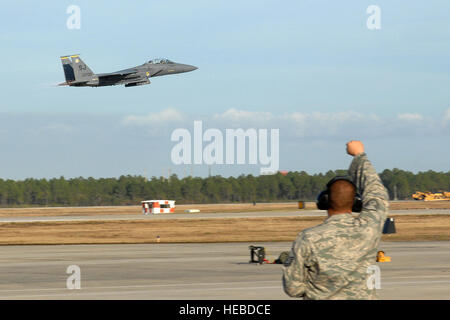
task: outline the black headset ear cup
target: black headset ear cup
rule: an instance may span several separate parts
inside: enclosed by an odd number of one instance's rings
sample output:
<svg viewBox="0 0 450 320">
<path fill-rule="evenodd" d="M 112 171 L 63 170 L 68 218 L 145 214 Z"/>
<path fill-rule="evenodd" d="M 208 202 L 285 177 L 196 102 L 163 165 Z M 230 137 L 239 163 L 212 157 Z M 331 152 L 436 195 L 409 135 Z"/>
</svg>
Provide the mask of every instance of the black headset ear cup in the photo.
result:
<svg viewBox="0 0 450 320">
<path fill-rule="evenodd" d="M 328 190 L 325 190 L 320 193 L 317 199 L 316 205 L 319 210 L 326 210 L 329 208 L 328 201 Z"/>
<path fill-rule="evenodd" d="M 355 193 L 354 203 L 352 208 L 352 212 L 357 212 L 357 213 L 362 211 L 362 199 L 360 195 L 361 194 Z"/>
</svg>

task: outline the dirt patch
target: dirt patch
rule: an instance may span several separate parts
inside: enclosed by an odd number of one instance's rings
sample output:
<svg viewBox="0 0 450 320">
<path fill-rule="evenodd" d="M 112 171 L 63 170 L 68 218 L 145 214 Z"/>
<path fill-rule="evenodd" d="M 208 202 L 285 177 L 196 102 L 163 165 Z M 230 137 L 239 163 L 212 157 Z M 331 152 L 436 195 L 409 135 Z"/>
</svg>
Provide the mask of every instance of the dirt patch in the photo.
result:
<svg viewBox="0 0 450 320">
<path fill-rule="evenodd" d="M 325 217 L 280 217 L 278 218 L 231 218 L 197 219 L 153 220 L 107 221 L 36 222 L 0 223 L 0 244 L 97 244 L 120 243 L 155 243 L 158 235 L 161 243 L 197 243 L 220 242 L 255 242 L 278 241 L 293 241 L 300 230 L 320 224 Z M 414 215 L 403 215 L 399 216 L 391 215 L 396 221 L 397 233 L 392 235 L 383 235 L 383 241 L 423 241 L 450 240 L 450 216 L 444 215 L 428 215 L 424 216 Z"/>
<path fill-rule="evenodd" d="M 450 209 L 450 201 L 446 200 L 442 200 L 444 201 L 396 201 L 390 202 L 389 209 L 392 210 L 406 210 L 429 209 Z"/>
</svg>

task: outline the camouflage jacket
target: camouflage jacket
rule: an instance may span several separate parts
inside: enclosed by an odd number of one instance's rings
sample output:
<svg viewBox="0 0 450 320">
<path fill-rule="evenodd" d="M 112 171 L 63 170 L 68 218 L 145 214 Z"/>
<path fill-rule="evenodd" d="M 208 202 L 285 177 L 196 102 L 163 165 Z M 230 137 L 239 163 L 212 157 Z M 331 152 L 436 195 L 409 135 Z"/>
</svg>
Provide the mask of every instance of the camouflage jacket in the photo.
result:
<svg viewBox="0 0 450 320">
<path fill-rule="evenodd" d="M 369 266 L 375 264 L 377 250 L 388 209 L 388 194 L 379 177 L 364 152 L 363 153 L 354 157 L 349 169 L 349 173 L 356 185 L 363 201 L 363 208 L 360 214 L 355 217 L 351 214 L 340 214 L 329 217 L 320 225 L 306 229 L 299 233 L 293 245 L 288 259 L 284 265 L 283 272 L 283 284 L 284 290 L 289 296 L 307 299 L 377 299 L 375 289 L 369 289 L 366 282 L 370 275 L 367 271 Z"/>
</svg>

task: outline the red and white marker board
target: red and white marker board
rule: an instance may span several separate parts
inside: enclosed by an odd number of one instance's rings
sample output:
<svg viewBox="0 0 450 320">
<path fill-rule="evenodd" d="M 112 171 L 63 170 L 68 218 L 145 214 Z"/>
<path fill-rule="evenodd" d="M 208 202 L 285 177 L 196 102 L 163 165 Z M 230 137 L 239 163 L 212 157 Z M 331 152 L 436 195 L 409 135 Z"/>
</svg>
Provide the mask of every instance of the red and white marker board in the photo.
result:
<svg viewBox="0 0 450 320">
<path fill-rule="evenodd" d="M 149 213 L 153 214 L 166 213 L 174 213 L 175 207 L 175 200 L 147 200 L 141 202 L 142 206 L 143 213 L 144 215 L 148 215 Z"/>
</svg>

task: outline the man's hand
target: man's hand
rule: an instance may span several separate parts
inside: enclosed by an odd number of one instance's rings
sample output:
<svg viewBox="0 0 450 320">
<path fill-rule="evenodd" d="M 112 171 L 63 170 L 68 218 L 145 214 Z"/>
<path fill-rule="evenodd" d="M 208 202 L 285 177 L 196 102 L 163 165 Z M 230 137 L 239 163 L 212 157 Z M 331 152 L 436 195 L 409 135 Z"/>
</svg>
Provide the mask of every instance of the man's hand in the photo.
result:
<svg viewBox="0 0 450 320">
<path fill-rule="evenodd" d="M 346 144 L 347 148 L 347 153 L 352 156 L 356 156 L 364 152 L 364 146 L 361 141 L 353 140 Z"/>
</svg>

